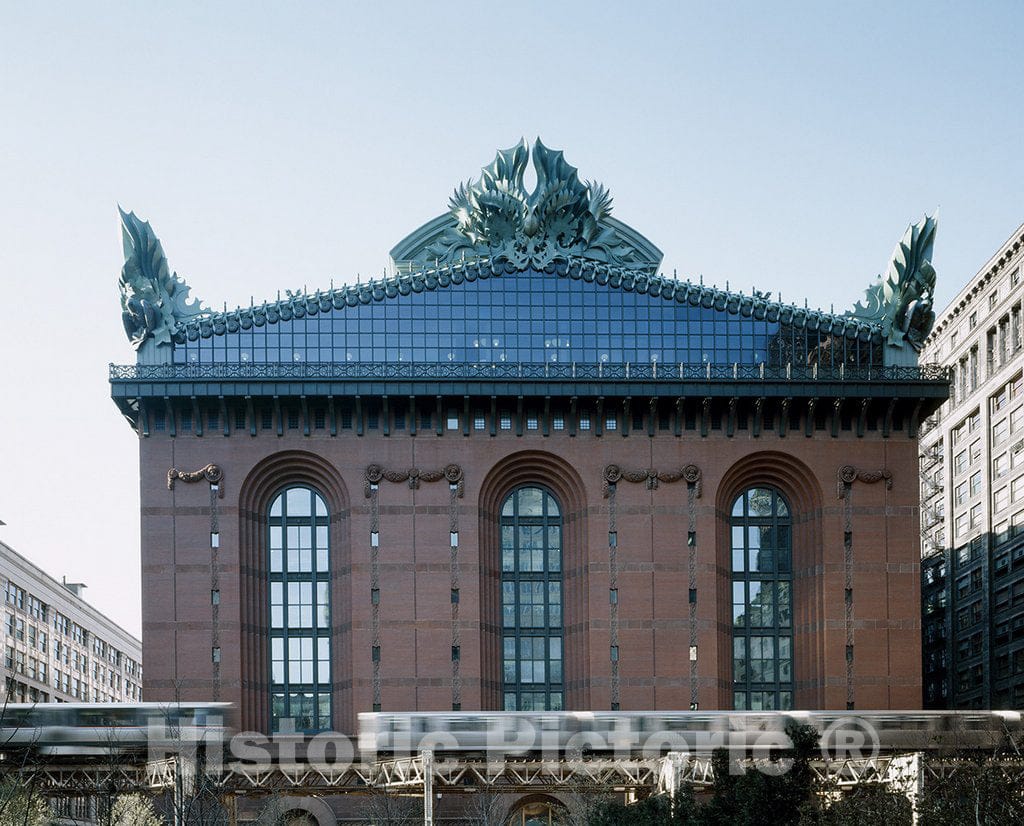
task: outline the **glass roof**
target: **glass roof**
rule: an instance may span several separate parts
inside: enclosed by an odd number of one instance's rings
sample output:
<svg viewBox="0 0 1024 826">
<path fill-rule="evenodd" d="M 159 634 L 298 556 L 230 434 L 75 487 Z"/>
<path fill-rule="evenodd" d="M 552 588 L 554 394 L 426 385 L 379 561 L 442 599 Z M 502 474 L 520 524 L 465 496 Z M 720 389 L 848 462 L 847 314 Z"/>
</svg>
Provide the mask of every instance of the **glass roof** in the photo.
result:
<svg viewBox="0 0 1024 826">
<path fill-rule="evenodd" d="M 334 362 L 439 364 L 444 363 L 566 363 L 765 364 L 774 365 L 819 363 L 868 366 L 881 363 L 881 346 L 687 304 L 591 282 L 528 269 L 339 309 L 175 344 L 174 362 L 195 364 L 240 363 Z"/>
</svg>

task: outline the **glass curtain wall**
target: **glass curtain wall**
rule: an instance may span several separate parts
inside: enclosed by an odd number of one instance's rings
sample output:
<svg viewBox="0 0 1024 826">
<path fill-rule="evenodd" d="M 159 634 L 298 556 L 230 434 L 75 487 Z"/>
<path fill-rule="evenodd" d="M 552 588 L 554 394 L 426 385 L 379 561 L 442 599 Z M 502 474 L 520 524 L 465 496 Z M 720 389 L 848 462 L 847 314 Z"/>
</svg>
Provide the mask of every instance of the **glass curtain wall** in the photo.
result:
<svg viewBox="0 0 1024 826">
<path fill-rule="evenodd" d="M 469 364 L 531 363 L 568 364 L 695 364 L 793 366 L 817 364 L 823 367 L 882 365 L 882 345 L 717 310 L 531 270 L 338 309 L 333 309 L 194 340 L 178 340 L 173 357 L 176 364 L 358 363 Z"/>
</svg>

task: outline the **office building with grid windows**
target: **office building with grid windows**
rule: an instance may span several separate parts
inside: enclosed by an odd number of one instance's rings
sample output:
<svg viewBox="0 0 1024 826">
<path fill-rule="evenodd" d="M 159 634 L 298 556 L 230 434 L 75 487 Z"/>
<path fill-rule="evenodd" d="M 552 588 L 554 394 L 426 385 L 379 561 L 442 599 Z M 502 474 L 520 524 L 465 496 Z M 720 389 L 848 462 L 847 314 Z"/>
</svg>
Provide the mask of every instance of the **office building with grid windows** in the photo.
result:
<svg viewBox="0 0 1024 826">
<path fill-rule="evenodd" d="M 311 292 L 228 312 L 204 311 L 172 275 L 150 225 L 123 213 L 126 261 L 121 280 L 123 322 L 138 352 L 136 364 L 111 367 L 112 397 L 139 437 L 142 477 L 143 613 L 147 699 L 230 700 L 244 729 L 353 732 L 360 711 L 906 708 L 920 704 L 917 428 L 948 396 L 945 371 L 917 366 L 917 349 L 931 325 L 933 218 L 909 228 L 884 277 L 849 314 L 828 313 L 659 275 L 661 253 L 648 239 L 610 214 L 611 197 L 539 142 L 500 153 L 479 179 L 455 191 L 451 211 L 411 233 L 392 250 L 393 273 L 380 281 Z M 522 175 L 532 159 L 538 183 L 528 191 Z"/>
<path fill-rule="evenodd" d="M 11 703 L 82 702 L 138 702 L 142 700 L 142 654 L 140 641 L 82 599 L 84 584 L 57 581 L 4 543 L 0 542 L 0 575 L 4 596 L 4 617 L 1 642 L 4 653 L 2 701 Z"/>
<path fill-rule="evenodd" d="M 1024 399 L 1022 319 L 1024 256 L 1024 225 L 1017 230 L 941 314 L 922 351 L 922 360 L 948 367 L 952 373 L 950 399 L 923 424 L 921 443 L 923 662 L 926 708 L 1024 708 Z"/>
</svg>

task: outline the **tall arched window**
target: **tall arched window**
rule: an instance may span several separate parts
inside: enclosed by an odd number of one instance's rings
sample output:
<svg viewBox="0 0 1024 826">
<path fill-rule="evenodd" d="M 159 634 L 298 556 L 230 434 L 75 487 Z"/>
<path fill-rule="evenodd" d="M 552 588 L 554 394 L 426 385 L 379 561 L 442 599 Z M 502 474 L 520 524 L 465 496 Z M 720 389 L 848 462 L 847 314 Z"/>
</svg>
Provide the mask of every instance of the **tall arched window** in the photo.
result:
<svg viewBox="0 0 1024 826">
<path fill-rule="evenodd" d="M 563 706 L 562 525 L 560 506 L 550 493 L 538 487 L 524 487 L 513 491 L 503 503 L 500 522 L 502 563 L 503 673 L 504 710 L 510 711 L 561 710 Z"/>
<path fill-rule="evenodd" d="M 790 510 L 786 501 L 777 490 L 770 488 L 751 488 L 735 499 L 731 516 L 733 639 L 733 685 L 735 709 L 763 710 L 792 708 L 793 693 L 792 640 L 792 542 Z"/>
<path fill-rule="evenodd" d="M 318 493 L 308 487 L 291 487 L 278 494 L 271 504 L 268 521 L 270 622 L 271 704 L 271 729 L 276 732 L 288 727 L 283 721 L 290 720 L 298 732 L 312 732 L 331 729 L 331 695 L 329 533 L 329 518 L 325 502 Z"/>
</svg>

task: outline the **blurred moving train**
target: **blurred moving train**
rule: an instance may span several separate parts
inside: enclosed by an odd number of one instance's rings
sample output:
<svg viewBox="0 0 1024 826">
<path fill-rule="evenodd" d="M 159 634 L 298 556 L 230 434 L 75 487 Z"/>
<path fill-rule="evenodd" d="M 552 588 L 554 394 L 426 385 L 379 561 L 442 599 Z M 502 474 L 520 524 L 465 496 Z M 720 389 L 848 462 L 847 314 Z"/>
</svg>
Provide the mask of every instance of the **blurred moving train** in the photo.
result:
<svg viewBox="0 0 1024 826">
<path fill-rule="evenodd" d="M 436 752 L 519 755 L 556 752 L 565 755 L 660 756 L 672 751 L 706 755 L 717 748 L 744 751 L 786 748 L 792 745 L 785 732 L 789 722 L 813 726 L 821 736 L 822 749 L 836 756 L 868 756 L 882 752 L 944 749 L 996 749 L 1009 743 L 1024 744 L 1021 712 L 1015 711 L 910 711 L 662 712 L 555 712 L 361 713 L 359 717 L 359 752 L 364 755 L 403 755 L 430 748 Z"/>
<path fill-rule="evenodd" d="M 834 756 L 870 756 L 877 753 L 946 749 L 988 750 L 1024 746 L 1024 724 L 1021 711 L 907 711 L 653 712 L 456 712 L 360 713 L 357 749 L 364 762 L 425 751 L 469 758 L 545 756 L 653 757 L 672 752 L 707 754 L 718 748 L 747 752 L 791 746 L 785 730 L 790 723 L 811 725 L 820 733 L 824 752 Z M 154 738 L 161 743 L 228 741 L 235 732 L 227 724 L 233 710 L 230 703 L 7 704 L 0 707 L 0 751 L 29 748 L 46 753 L 101 754 L 112 750 L 129 751 L 152 747 Z M 303 740 L 303 734 L 273 736 L 280 739 Z"/>
<path fill-rule="evenodd" d="M 44 704 L 8 704 L 0 706 L 0 750 L 31 747 L 46 753 L 60 753 L 65 750 L 80 754 L 146 749 L 155 739 L 169 741 L 196 741 L 224 736 L 228 731 L 224 722 L 231 709 L 231 703 L 48 703 Z"/>
</svg>

